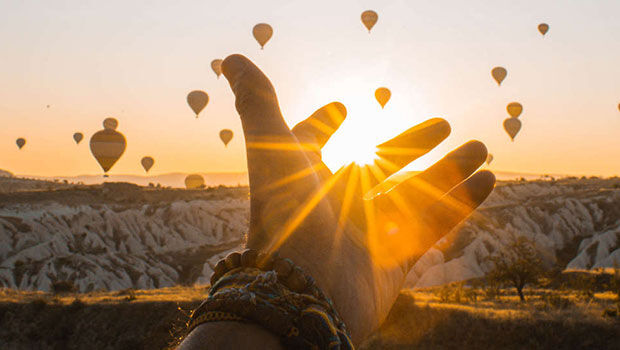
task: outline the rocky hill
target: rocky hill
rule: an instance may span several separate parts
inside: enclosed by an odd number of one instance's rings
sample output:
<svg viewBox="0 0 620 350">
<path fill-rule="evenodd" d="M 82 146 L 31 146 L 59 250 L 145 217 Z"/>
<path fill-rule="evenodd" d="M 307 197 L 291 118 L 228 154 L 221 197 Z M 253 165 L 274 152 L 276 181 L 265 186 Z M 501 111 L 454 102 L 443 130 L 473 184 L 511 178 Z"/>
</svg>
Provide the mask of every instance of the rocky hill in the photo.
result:
<svg viewBox="0 0 620 350">
<path fill-rule="evenodd" d="M 499 184 L 484 204 L 463 224 L 418 261 L 408 279 L 409 286 L 426 287 L 483 276 L 489 267 L 485 258 L 515 237 L 524 236 L 534 240 L 545 263 L 565 269 L 589 269 L 613 266 L 620 263 L 620 179 L 578 178 L 568 178 L 560 180 L 505 182 Z"/>
<path fill-rule="evenodd" d="M 23 289 L 51 290 L 53 281 L 71 281 L 82 291 L 156 288 L 181 284 L 207 283 L 214 264 L 223 254 L 242 245 L 248 222 L 249 206 L 247 187 L 219 188 L 191 191 L 176 189 L 159 189 L 119 183 L 108 183 L 94 186 L 62 184 L 55 189 L 0 193 L 0 286 Z M 620 179 L 568 178 L 560 180 L 549 179 L 536 181 L 500 182 L 487 201 L 472 217 L 418 261 L 408 279 L 409 286 L 425 287 L 482 276 L 488 268 L 484 258 L 514 236 L 523 235 L 533 238 L 546 261 L 564 268 L 587 269 L 614 265 L 614 261 L 620 262 Z"/>
<path fill-rule="evenodd" d="M 147 289 L 181 284 L 206 283 L 213 265 L 219 258 L 219 254 L 240 246 L 247 223 L 249 205 L 247 188 L 216 188 L 198 191 L 149 189 L 127 184 L 108 183 L 100 186 L 78 186 L 72 189 L 43 192 L 24 192 L 0 195 L 0 285 L 20 289 L 36 289 L 50 291 L 53 281 L 71 281 L 82 291 L 134 288 Z"/>
</svg>

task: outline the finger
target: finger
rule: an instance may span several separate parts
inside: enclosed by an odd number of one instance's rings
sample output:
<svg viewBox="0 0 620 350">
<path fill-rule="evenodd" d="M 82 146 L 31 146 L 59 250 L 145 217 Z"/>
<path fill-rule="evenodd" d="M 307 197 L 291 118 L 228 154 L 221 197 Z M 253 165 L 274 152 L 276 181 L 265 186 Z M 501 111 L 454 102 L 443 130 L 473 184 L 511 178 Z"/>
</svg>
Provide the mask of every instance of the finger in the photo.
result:
<svg viewBox="0 0 620 350">
<path fill-rule="evenodd" d="M 229 82 L 236 99 L 236 107 L 240 115 L 245 136 L 251 200 L 250 227 L 248 246 L 257 247 L 261 244 L 268 244 L 279 219 L 289 216 L 295 209 L 286 203 L 292 197 L 310 192 L 320 184 L 314 171 L 308 171 L 311 165 L 302 147 L 287 126 L 280 112 L 274 88 L 266 76 L 248 59 L 240 55 L 231 55 L 222 62 L 222 71 Z"/>
<path fill-rule="evenodd" d="M 423 172 L 400 184 L 394 188 L 399 194 L 416 203 L 418 207 L 427 205 L 443 197 L 446 193 L 469 177 L 471 174 L 483 164 L 487 155 L 487 151 L 485 145 L 478 141 L 470 141 L 447 155 L 435 164 Z"/>
<path fill-rule="evenodd" d="M 281 114 L 275 90 L 269 80 L 258 67 L 253 64 L 248 58 L 238 54 L 228 56 L 223 62 L 221 66 L 223 74 L 228 80 L 236 99 L 235 103 L 237 110 L 240 115 L 246 137 L 266 135 L 271 136 L 275 134 L 284 135 L 292 135 Z"/>
<path fill-rule="evenodd" d="M 449 136 L 451 129 L 448 122 L 440 118 L 433 118 L 411 128 L 390 140 L 377 146 L 378 150 L 376 154 L 379 158 L 375 163 L 385 178 L 398 171 L 411 162 L 427 153 Z"/>
<path fill-rule="evenodd" d="M 395 212 L 379 212 L 383 216 L 379 222 L 387 226 L 379 231 L 375 240 L 376 244 L 372 244 L 373 237 L 369 235 L 370 247 L 375 247 L 374 255 L 379 257 L 383 256 L 401 263 L 404 268 L 410 268 L 412 264 L 440 239 L 471 214 L 472 211 L 482 203 L 492 190 L 495 182 L 495 177 L 491 172 L 481 171 L 472 176 L 422 212 L 412 212 L 409 216 L 405 217 Z"/>
<path fill-rule="evenodd" d="M 496 180 L 494 174 L 489 171 L 483 170 L 475 174 L 460 185 L 452 190 L 443 198 L 429 208 L 425 216 L 426 223 L 429 228 L 429 247 L 433 245 L 440 239 L 447 234 L 470 215 L 488 196 L 493 190 Z"/>
<path fill-rule="evenodd" d="M 345 106 L 339 102 L 332 102 L 322 107 L 316 111 L 309 117 L 295 126 L 292 131 L 300 142 L 313 145 L 316 151 L 320 153 L 320 150 L 326 143 L 335 131 L 340 127 L 346 116 L 347 112 Z"/>
</svg>

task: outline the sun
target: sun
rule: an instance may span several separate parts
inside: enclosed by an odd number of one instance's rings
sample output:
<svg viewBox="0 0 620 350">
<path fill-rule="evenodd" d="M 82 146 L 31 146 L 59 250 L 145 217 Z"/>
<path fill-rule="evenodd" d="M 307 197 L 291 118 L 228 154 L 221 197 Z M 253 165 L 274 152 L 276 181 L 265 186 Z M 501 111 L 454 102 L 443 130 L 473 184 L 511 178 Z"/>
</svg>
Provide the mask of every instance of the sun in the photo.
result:
<svg viewBox="0 0 620 350">
<path fill-rule="evenodd" d="M 365 139 L 358 137 L 349 133 L 343 133 L 342 137 L 335 137 L 330 140 L 323 149 L 322 156 L 324 163 L 334 172 L 338 169 L 351 163 L 355 163 L 359 165 L 366 165 L 373 164 L 378 157 L 376 154 L 377 148 L 374 144 Z"/>
</svg>

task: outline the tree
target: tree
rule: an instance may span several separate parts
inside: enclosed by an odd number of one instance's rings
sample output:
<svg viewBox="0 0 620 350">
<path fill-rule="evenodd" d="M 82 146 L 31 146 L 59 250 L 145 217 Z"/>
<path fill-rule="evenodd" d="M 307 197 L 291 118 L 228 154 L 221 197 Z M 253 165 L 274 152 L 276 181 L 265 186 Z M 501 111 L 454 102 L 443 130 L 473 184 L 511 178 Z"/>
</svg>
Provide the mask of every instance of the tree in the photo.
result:
<svg viewBox="0 0 620 350">
<path fill-rule="evenodd" d="M 524 237 L 519 237 L 492 256 L 487 259 L 492 263 L 492 267 L 487 276 L 489 279 L 501 283 L 508 283 L 515 287 L 519 296 L 521 301 L 524 302 L 523 288 L 528 284 L 535 284 L 543 274 L 542 261 L 539 257 L 533 241 Z"/>
</svg>

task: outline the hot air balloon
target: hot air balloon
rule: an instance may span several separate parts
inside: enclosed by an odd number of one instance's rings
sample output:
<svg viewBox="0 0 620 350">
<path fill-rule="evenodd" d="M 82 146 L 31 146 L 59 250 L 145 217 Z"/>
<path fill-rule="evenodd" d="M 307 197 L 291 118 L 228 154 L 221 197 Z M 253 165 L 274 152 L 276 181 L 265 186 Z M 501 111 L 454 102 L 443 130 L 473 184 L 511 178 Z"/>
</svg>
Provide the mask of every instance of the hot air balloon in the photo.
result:
<svg viewBox="0 0 620 350">
<path fill-rule="evenodd" d="M 491 72 L 494 79 L 497 83 L 499 87 L 505 78 L 507 74 L 507 70 L 503 67 L 497 66 L 499 67 L 494 67 Z"/>
<path fill-rule="evenodd" d="M 146 156 L 141 159 L 141 164 L 147 173 L 154 164 L 154 160 L 153 158 L 149 156 Z"/>
<path fill-rule="evenodd" d="M 493 160 L 494 159 L 493 155 L 489 153 L 487 156 L 486 161 L 487 165 L 491 165 L 490 164 Z"/>
<path fill-rule="evenodd" d="M 368 11 L 364 11 L 361 15 L 361 18 L 362 22 L 366 28 L 367 28 L 369 33 L 378 20 L 378 14 L 374 11 L 370 10 L 366 10 Z"/>
<path fill-rule="evenodd" d="M 227 129 L 222 129 L 219 134 L 220 138 L 226 147 L 233 137 L 233 133 L 231 130 Z"/>
<path fill-rule="evenodd" d="M 506 108 L 508 113 L 511 117 L 516 118 L 520 116 L 522 112 L 523 108 L 521 104 L 517 102 L 512 102 L 508 104 Z"/>
<path fill-rule="evenodd" d="M 521 128 L 521 123 L 519 119 L 518 118 L 510 117 L 512 118 L 507 118 L 503 123 L 504 128 L 510 137 L 513 142 L 515 140 L 514 139 L 520 130 Z"/>
<path fill-rule="evenodd" d="M 263 23 L 259 23 L 253 27 L 253 35 L 257 42 L 261 45 L 261 49 L 263 49 L 265 44 L 269 41 L 273 34 L 273 30 L 271 26 L 269 24 Z"/>
<path fill-rule="evenodd" d="M 124 152 L 126 147 L 126 141 L 124 136 L 116 130 L 110 129 L 105 129 L 97 132 L 90 138 L 90 146 L 91 152 L 104 171 L 106 174 L 118 160 Z"/>
<path fill-rule="evenodd" d="M 73 138 L 77 145 L 78 144 L 79 144 L 83 138 L 83 134 L 81 132 L 77 132 L 73 134 Z"/>
<path fill-rule="evenodd" d="M 18 138 L 16 141 L 16 143 L 19 149 L 23 149 L 21 148 L 25 145 L 26 141 L 24 138 Z"/>
<path fill-rule="evenodd" d="M 222 59 L 216 59 L 211 62 L 211 67 L 212 69 L 215 73 L 218 79 L 219 79 L 220 76 L 222 72 L 221 67 L 221 65 L 223 61 Z"/>
<path fill-rule="evenodd" d="M 108 118 L 107 118 L 103 121 L 103 125 L 104 129 L 111 130 L 116 130 L 118 123 L 117 119 L 110 117 Z"/>
<path fill-rule="evenodd" d="M 185 184 L 187 189 L 194 189 L 203 188 L 205 185 L 204 178 L 199 174 L 189 174 L 185 179 Z"/>
<path fill-rule="evenodd" d="M 190 92 L 187 96 L 187 101 L 189 105 L 196 115 L 196 118 L 198 118 L 199 113 L 204 109 L 208 102 L 209 98 L 206 92 L 198 90 L 195 90 Z"/>
<path fill-rule="evenodd" d="M 538 29 L 540 33 L 544 36 L 548 31 L 549 29 L 549 25 L 545 23 L 542 23 L 538 25 Z"/>
<path fill-rule="evenodd" d="M 391 95 L 391 93 L 389 89 L 384 87 L 379 87 L 375 92 L 375 97 L 381 106 L 383 108 L 390 99 Z"/>
</svg>

